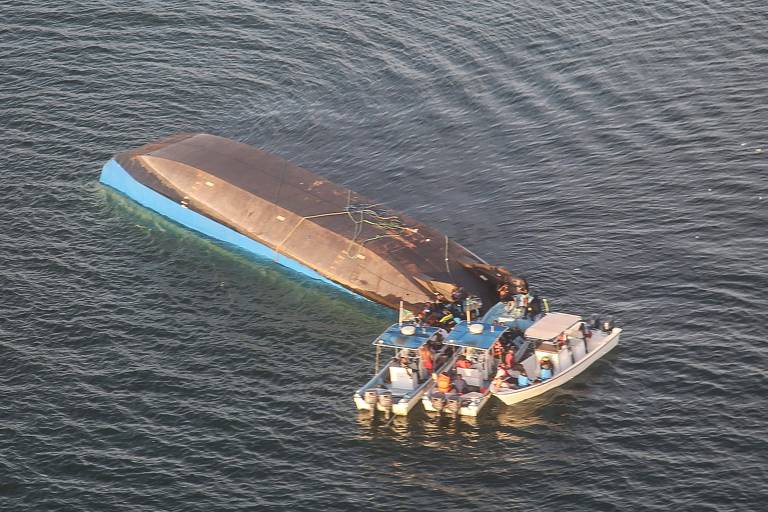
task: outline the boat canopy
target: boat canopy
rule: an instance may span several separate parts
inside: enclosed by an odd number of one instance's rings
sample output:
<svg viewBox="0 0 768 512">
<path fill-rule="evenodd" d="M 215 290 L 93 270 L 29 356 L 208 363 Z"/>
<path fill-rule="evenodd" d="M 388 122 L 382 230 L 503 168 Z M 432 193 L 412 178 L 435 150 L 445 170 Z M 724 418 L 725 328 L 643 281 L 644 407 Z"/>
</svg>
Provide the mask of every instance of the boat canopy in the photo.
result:
<svg viewBox="0 0 768 512">
<path fill-rule="evenodd" d="M 393 324 L 376 339 L 373 344 L 375 345 L 414 350 L 418 349 L 422 345 L 439 330 L 437 327 L 415 327 L 415 332 L 411 335 L 403 334 L 401 329 L 405 325 Z"/>
<path fill-rule="evenodd" d="M 478 333 L 472 332 L 468 324 L 464 320 L 451 331 L 446 342 L 447 344 L 483 350 L 488 350 L 493 344 L 498 339 L 509 329 L 507 326 L 489 324 L 474 322 L 470 325 L 483 325 L 482 331 Z"/>
<path fill-rule="evenodd" d="M 549 340 L 556 337 L 582 320 L 581 316 L 563 313 L 547 313 L 525 331 L 525 337 L 530 338 L 544 340 Z"/>
</svg>

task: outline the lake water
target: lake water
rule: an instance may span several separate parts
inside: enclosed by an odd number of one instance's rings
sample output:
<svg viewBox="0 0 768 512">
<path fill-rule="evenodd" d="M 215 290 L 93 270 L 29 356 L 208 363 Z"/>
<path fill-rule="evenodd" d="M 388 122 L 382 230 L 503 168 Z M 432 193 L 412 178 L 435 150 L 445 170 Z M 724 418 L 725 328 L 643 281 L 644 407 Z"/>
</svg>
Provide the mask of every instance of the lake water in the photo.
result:
<svg viewBox="0 0 768 512">
<path fill-rule="evenodd" d="M 767 4 L 763 1 L 531 2 L 256 1 L 0 2 L 0 191 L 0 509 L 12 511 L 147 511 L 356 510 L 760 511 L 768 504 L 767 344 L 763 326 L 768 306 L 768 102 Z M 562 312 L 611 314 L 625 330 L 619 348 L 563 389 L 511 408 L 492 402 L 477 421 L 437 418 L 422 412 L 391 422 L 356 413 L 351 396 L 372 372 L 371 341 L 394 317 L 393 313 L 224 247 L 168 222 L 98 184 L 99 168 L 115 153 L 180 131 L 204 131 L 247 142 L 275 153 L 442 230 L 479 255 L 524 276 Z"/>
</svg>

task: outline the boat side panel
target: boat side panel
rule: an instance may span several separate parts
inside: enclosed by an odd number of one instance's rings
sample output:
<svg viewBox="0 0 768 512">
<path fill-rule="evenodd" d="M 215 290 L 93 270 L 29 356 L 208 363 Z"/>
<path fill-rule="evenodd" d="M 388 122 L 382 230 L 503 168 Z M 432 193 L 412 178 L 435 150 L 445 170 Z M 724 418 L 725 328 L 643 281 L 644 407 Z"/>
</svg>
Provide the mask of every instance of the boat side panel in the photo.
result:
<svg viewBox="0 0 768 512">
<path fill-rule="evenodd" d="M 277 258 L 275 252 L 266 246 L 200 214 L 188 209 L 135 180 L 112 158 L 103 167 L 100 179 L 101 182 L 115 189 L 140 204 L 180 224 L 218 240 L 237 246 L 259 257 L 271 259 L 284 266 L 311 278 L 333 286 L 351 294 L 358 296 L 349 290 L 326 278 L 315 271 L 283 255 Z"/>
</svg>

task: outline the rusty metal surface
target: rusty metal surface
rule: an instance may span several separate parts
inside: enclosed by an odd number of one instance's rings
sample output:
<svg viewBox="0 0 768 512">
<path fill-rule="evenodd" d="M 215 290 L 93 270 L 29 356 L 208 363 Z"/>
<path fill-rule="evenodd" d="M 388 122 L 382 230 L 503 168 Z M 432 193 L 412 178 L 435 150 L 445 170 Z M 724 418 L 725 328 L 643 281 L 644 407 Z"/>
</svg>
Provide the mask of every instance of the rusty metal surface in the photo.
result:
<svg viewBox="0 0 768 512">
<path fill-rule="evenodd" d="M 372 200 L 327 180 L 280 157 L 238 142 L 207 134 L 181 134 L 117 155 L 116 159 L 136 180 L 164 195 L 275 250 L 276 254 L 292 258 L 356 293 L 392 308 L 397 308 L 401 299 L 411 311 L 433 299 L 436 292 L 448 296 L 455 285 L 463 286 L 469 293 L 480 296 L 487 307 L 496 301 L 496 287 L 501 280 L 516 281 L 505 269 L 488 264 L 440 232 L 398 212 L 382 207 Z"/>
</svg>

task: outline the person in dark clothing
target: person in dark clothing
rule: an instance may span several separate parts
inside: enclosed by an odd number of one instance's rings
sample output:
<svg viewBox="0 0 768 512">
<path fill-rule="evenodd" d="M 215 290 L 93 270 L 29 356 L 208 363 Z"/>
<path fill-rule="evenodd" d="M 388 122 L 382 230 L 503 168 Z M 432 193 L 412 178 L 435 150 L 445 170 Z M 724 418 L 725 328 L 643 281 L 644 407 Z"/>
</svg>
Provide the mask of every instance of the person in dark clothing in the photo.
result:
<svg viewBox="0 0 768 512">
<path fill-rule="evenodd" d="M 507 302 L 511 300 L 512 294 L 511 286 L 507 283 L 502 283 L 497 290 L 499 298 L 499 301 L 503 302 Z"/>
<path fill-rule="evenodd" d="M 528 318 L 534 321 L 539 313 L 540 314 L 542 310 L 542 304 L 541 299 L 538 295 L 534 295 L 527 305 L 526 310 L 524 314 L 524 318 Z"/>
</svg>

